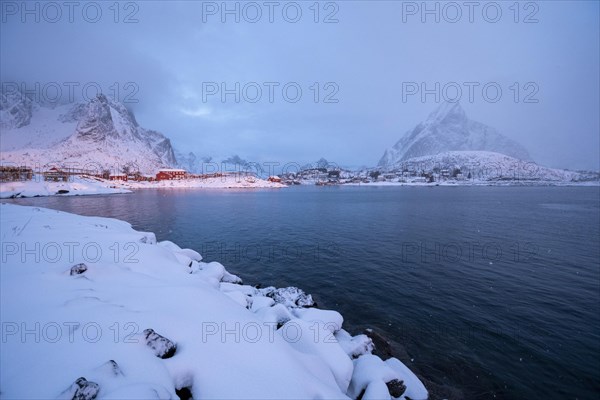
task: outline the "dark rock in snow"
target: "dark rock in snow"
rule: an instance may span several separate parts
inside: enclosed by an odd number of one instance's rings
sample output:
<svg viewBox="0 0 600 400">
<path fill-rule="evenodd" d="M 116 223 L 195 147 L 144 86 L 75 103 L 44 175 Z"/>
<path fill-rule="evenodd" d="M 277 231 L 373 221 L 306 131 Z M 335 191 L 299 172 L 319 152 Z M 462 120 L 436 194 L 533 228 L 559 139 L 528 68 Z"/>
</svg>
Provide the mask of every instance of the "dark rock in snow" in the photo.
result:
<svg viewBox="0 0 600 400">
<path fill-rule="evenodd" d="M 261 290 L 263 295 L 273 298 L 276 303 L 280 303 L 289 308 L 300 307 L 314 307 L 315 304 L 310 294 L 306 294 L 303 290 L 296 287 L 291 287 L 275 289 L 271 287 L 267 288 Z"/>
<path fill-rule="evenodd" d="M 58 194 L 65 194 L 69 193 L 69 190 L 66 190 L 63 189 L 59 190 L 55 193 Z"/>
<path fill-rule="evenodd" d="M 276 329 L 280 329 L 284 324 L 290 321 L 290 319 L 289 319 L 285 318 L 287 319 L 282 319 L 277 322 L 277 324 Z"/>
<path fill-rule="evenodd" d="M 366 329 L 363 333 L 367 336 L 372 340 L 375 347 L 373 354 L 383 359 L 384 360 L 394 356 L 390 342 L 384 337 L 380 334 L 371 329 Z"/>
<path fill-rule="evenodd" d="M 362 400 L 366 391 L 366 389 L 363 389 L 359 394 L 356 399 L 357 400 Z"/>
<path fill-rule="evenodd" d="M 406 390 L 406 385 L 405 387 L 404 382 L 397 379 L 394 379 L 394 380 L 387 382 L 386 385 L 390 394 L 393 398 L 398 398 L 403 395 Z"/>
<path fill-rule="evenodd" d="M 71 267 L 70 274 L 72 276 L 81 274 L 87 271 L 87 266 L 83 263 L 79 263 L 81 264 L 77 264 Z"/>
<path fill-rule="evenodd" d="M 94 400 L 97 396 L 100 389 L 98 384 L 94 382 L 87 381 L 87 379 L 83 377 L 80 377 L 72 384 L 69 390 L 74 392 L 72 400 Z"/>
<path fill-rule="evenodd" d="M 146 340 L 146 344 L 153 349 L 156 356 L 163 359 L 170 358 L 175 354 L 176 350 L 176 344 L 170 340 L 158 334 L 151 329 L 147 329 L 143 331 Z"/>
<path fill-rule="evenodd" d="M 176 389 L 175 391 L 180 400 L 193 400 L 191 389 L 187 387 L 182 387 L 184 388 Z"/>
</svg>

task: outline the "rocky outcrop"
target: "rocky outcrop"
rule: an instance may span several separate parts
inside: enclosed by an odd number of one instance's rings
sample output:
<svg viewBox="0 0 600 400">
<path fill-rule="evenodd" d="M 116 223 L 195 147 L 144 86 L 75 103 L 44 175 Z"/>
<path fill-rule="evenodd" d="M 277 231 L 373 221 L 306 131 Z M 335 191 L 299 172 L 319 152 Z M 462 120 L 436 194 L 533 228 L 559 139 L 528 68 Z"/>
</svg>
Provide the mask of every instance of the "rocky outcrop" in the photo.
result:
<svg viewBox="0 0 600 400">
<path fill-rule="evenodd" d="M 310 294 L 306 294 L 303 290 L 296 287 L 290 287 L 275 289 L 274 286 L 259 290 L 266 296 L 270 297 L 277 303 L 282 304 L 287 307 L 313 307 L 317 305 Z"/>
<path fill-rule="evenodd" d="M 74 275 L 78 275 L 83 274 L 86 270 L 87 272 L 87 268 L 86 264 L 82 263 L 80 263 L 71 267 L 70 271 L 70 275 L 72 276 Z"/>
<path fill-rule="evenodd" d="M 80 377 L 72 384 L 68 391 L 73 394 L 71 400 L 94 400 L 98 395 L 100 388 L 98 384 L 94 382 L 89 381 L 84 377 Z"/>
<path fill-rule="evenodd" d="M 406 386 L 405 386 L 403 381 L 396 379 L 394 379 L 386 383 L 386 385 L 390 394 L 393 398 L 398 398 L 403 395 L 406 390 Z"/>
<path fill-rule="evenodd" d="M 157 357 L 164 359 L 170 358 L 175 354 L 176 350 L 176 344 L 170 340 L 158 334 L 152 329 L 147 329 L 143 331 L 147 346 L 151 348 L 154 352 Z"/>
</svg>

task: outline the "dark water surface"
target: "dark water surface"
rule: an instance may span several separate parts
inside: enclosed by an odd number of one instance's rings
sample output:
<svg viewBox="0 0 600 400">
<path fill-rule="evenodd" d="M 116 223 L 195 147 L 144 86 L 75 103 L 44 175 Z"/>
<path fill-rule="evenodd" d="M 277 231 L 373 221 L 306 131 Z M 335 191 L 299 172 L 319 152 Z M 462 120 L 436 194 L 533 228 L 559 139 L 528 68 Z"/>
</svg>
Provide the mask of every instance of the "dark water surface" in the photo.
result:
<svg viewBox="0 0 600 400">
<path fill-rule="evenodd" d="M 404 346 L 409 355 L 408 366 L 437 383 L 461 388 L 467 398 L 556 399 L 596 399 L 600 392 L 600 188 L 594 187 L 310 187 L 275 190 L 142 190 L 130 195 L 21 199 L 9 202 L 59 209 L 80 214 L 114 217 L 131 222 L 135 229 L 155 232 L 159 240 L 168 239 L 201 252 L 206 260 L 221 261 L 231 272 L 239 274 L 246 283 L 281 286 L 296 285 L 315 295 L 320 303 L 344 314 L 346 329 L 358 334 L 364 327 L 375 327 Z"/>
</svg>

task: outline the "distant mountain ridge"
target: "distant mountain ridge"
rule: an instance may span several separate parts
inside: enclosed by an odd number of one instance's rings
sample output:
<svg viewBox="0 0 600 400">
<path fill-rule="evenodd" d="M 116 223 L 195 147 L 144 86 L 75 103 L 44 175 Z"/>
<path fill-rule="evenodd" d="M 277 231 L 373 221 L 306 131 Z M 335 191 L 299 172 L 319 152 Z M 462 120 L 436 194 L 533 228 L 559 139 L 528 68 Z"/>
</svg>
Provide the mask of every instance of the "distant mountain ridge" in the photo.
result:
<svg viewBox="0 0 600 400">
<path fill-rule="evenodd" d="M 173 148 L 169 139 L 159 132 L 141 127 L 137 122 L 133 113 L 121 103 L 100 94 L 88 102 L 50 106 L 38 104 L 19 92 L 0 93 L 0 126 L 2 130 L 0 148 L 0 158 L 3 163 L 16 163 L 24 165 L 66 164 L 80 168 L 105 168 L 113 170 L 127 165 L 143 173 L 153 173 L 157 168 L 176 166 L 177 162 Z"/>
<path fill-rule="evenodd" d="M 458 102 L 454 103 L 445 102 L 429 115 L 427 119 L 408 132 L 392 147 L 386 150 L 378 163 L 379 167 L 391 167 L 398 163 L 415 157 L 428 156 L 451 151 L 488 151 L 507 155 L 518 159 L 527 161 L 531 160 L 529 153 L 521 144 L 501 134 L 493 128 L 479 122 L 470 120 Z"/>
</svg>

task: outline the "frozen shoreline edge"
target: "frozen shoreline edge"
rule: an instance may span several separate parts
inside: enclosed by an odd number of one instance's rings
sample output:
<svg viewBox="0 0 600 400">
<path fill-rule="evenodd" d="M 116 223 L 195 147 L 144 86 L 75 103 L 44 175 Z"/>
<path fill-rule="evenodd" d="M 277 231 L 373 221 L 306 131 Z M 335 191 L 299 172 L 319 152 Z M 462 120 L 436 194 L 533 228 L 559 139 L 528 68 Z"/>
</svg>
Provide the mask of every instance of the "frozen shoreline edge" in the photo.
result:
<svg viewBox="0 0 600 400">
<path fill-rule="evenodd" d="M 0 199 L 10 199 L 44 197 L 59 197 L 86 196 L 134 193 L 137 190 L 160 190 L 164 189 L 185 190 L 245 190 L 280 189 L 294 187 L 279 184 L 261 185 L 237 185 L 233 184 L 213 185 L 184 185 L 128 184 L 124 183 L 117 186 L 113 184 L 86 188 L 73 188 L 68 182 L 64 184 L 56 184 L 50 189 L 46 187 L 33 188 L 28 185 L 17 185 L 23 182 L 2 182 L 0 186 Z M 351 187 L 371 187 L 375 188 L 384 187 L 505 187 L 600 187 L 600 182 L 596 181 L 588 182 L 560 182 L 552 181 L 536 182 L 532 181 L 498 182 L 483 182 L 459 183 L 409 183 L 387 182 L 357 183 L 348 183 L 337 185 L 324 185 L 328 186 Z M 299 186 L 314 186 L 307 183 Z M 67 191 L 60 194 L 60 190 Z"/>
<path fill-rule="evenodd" d="M 284 188 L 287 186 L 258 179 L 253 181 L 237 180 L 231 177 L 223 178 L 214 178 L 199 180 L 190 180 L 150 182 L 132 182 L 110 181 L 86 177 L 72 177 L 68 182 L 46 182 L 36 175 L 36 179 L 30 181 L 0 182 L 0 199 L 58 196 L 68 197 L 73 196 L 119 194 L 131 193 L 135 190 L 150 189 L 212 189 L 219 190 L 242 189 L 277 189 Z"/>
<path fill-rule="evenodd" d="M 389 382 L 402 381 L 406 388 L 400 399 L 409 394 L 413 400 L 427 398 L 427 392 L 419 379 L 397 359 L 391 358 L 385 361 L 374 355 L 372 341 L 364 335 L 352 336 L 342 328 L 343 317 L 335 311 L 313 308 L 311 296 L 294 287 L 277 289 L 272 287 L 259 289 L 243 284 L 239 278 L 231 274 L 218 262 L 204 263 L 200 254 L 190 249 L 182 249 L 171 241 L 156 242 L 154 234 L 136 231 L 126 222 L 114 219 L 82 216 L 47 209 L 6 204 L 1 204 L 3 224 L 2 234 L 3 250 L 17 233 L 21 240 L 43 242 L 45 229 L 55 229 L 57 223 L 73 237 L 87 235 L 104 248 L 106 239 L 102 236 L 123 236 L 123 240 L 134 240 L 140 247 L 140 255 L 149 260 L 155 258 L 157 253 L 170 260 L 171 265 L 158 267 L 154 265 L 147 270 L 142 266 L 141 271 L 179 282 L 190 277 L 201 285 L 195 288 L 209 292 L 221 302 L 234 301 L 225 308 L 233 306 L 259 320 L 277 325 L 273 333 L 276 340 L 254 356 L 272 358 L 282 351 L 292 357 L 291 363 L 305 375 L 314 375 L 313 388 L 294 388 L 288 381 L 299 377 L 284 374 L 278 378 L 285 384 L 272 393 L 264 393 L 264 385 L 258 385 L 259 397 L 290 398 L 313 398 L 317 393 L 324 398 L 358 397 L 363 392 L 363 399 L 376 398 L 391 398 Z M 20 286 L 25 278 L 31 279 L 31 269 L 44 268 L 42 273 L 76 286 L 105 279 L 104 273 L 128 276 L 131 269 L 141 269 L 139 264 L 124 267 L 122 262 L 104 265 L 105 270 L 96 264 L 88 265 L 76 278 L 63 276 L 68 265 L 53 263 L 32 266 L 18 261 L 11 265 L 10 258 L 2 269 L 2 296 Z M 95 357 L 91 356 L 88 362 L 72 363 L 84 369 L 70 375 L 59 373 L 55 378 L 57 389 L 42 391 L 43 397 L 56 397 L 58 388 L 66 390 L 77 376 L 85 376 L 91 382 L 98 382 L 102 396 L 114 393 L 125 395 L 111 377 L 97 371 L 101 363 L 93 361 Z M 31 371 L 21 366 L 12 375 L 11 382 L 3 377 L 1 397 L 34 397 L 41 392 L 18 393 L 20 379 L 26 379 Z M 25 342 L 13 347 L 8 344 L 2 345 L 7 351 L 3 352 L 1 363 L 4 370 L 14 358 L 23 359 L 28 350 Z M 189 352 L 179 358 L 182 363 L 203 355 L 195 354 L 192 346 L 168 328 L 159 326 L 157 331 L 181 344 Z M 181 366 L 176 363 L 177 357 L 173 357 L 167 367 L 169 373 L 156 381 L 171 382 L 171 396 L 177 388 Z M 3 322 L 9 322 L 20 314 L 18 308 L 19 298 L 3 299 Z M 279 337 L 287 323 L 305 333 L 305 338 L 294 343 Z M 42 350 L 50 352 L 48 360 L 59 359 L 75 349 L 68 346 L 58 346 L 62 352 L 55 353 L 58 348 L 42 343 Z M 203 380 L 195 375 L 208 372 L 201 367 L 193 375 L 191 392 L 199 398 L 204 398 L 202 385 L 197 388 L 195 382 Z M 226 390 L 212 393 L 218 397 L 236 398 L 253 397 Z M 311 328 L 316 326 L 328 333 L 323 338 L 313 340 Z M 42 308 L 49 299 L 45 296 L 27 299 Z M 65 293 L 54 293 L 43 278 L 40 283 L 49 295 L 61 297 Z M 232 343 L 213 343 L 214 347 L 226 354 Z M 110 360 L 125 369 L 138 361 L 134 357 L 126 362 Z M 90 285 L 98 297 L 108 288 Z M 166 286 L 165 290 L 177 296 L 177 286 Z M 144 346 L 136 346 L 134 353 L 147 352 Z M 151 298 L 153 294 L 147 290 L 137 294 Z M 100 353 L 106 353 L 108 344 L 102 344 Z M 58 310 L 48 309 L 45 313 L 60 314 Z M 88 352 L 95 353 L 94 347 L 87 343 Z M 77 313 L 67 312 L 65 316 L 71 318 Z M 254 354 L 256 348 L 244 349 Z M 161 393 L 166 393 L 170 391 L 167 385 Z M 89 235 L 91 231 L 99 231 L 97 235 Z M 70 354 L 69 359 L 76 358 L 77 354 Z M 81 301 L 81 296 L 69 301 Z M 268 382 L 274 377 L 264 376 Z M 244 318 L 233 319 L 243 322 Z M 321 340 L 327 337 L 332 341 Z M 59 239 L 53 234 L 53 240 Z M 34 274 L 34 279 L 41 278 Z"/>
</svg>

